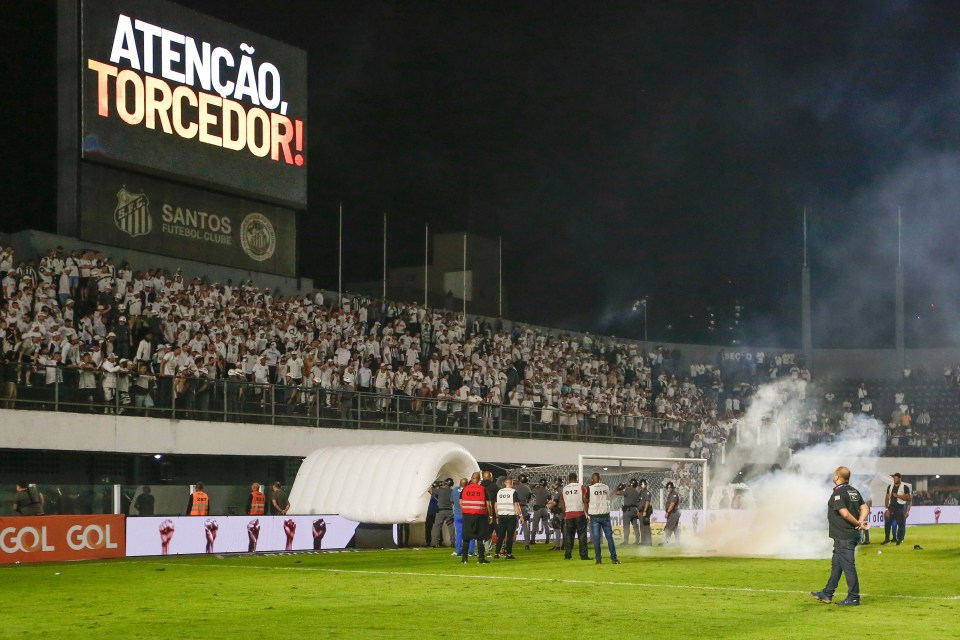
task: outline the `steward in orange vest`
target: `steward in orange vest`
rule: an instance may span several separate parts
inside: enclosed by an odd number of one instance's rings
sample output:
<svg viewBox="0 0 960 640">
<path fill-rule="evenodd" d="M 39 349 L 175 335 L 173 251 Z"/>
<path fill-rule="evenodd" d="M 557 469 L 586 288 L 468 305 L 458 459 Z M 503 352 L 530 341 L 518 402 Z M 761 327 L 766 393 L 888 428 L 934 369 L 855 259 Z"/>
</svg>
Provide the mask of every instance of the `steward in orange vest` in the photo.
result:
<svg viewBox="0 0 960 640">
<path fill-rule="evenodd" d="M 191 494 L 188 506 L 187 515 L 192 516 L 205 516 L 209 515 L 209 497 L 203 490 L 205 485 L 201 482 L 197 482 L 195 491 Z"/>
<path fill-rule="evenodd" d="M 247 515 L 260 516 L 265 514 L 266 499 L 264 493 L 261 492 L 259 483 L 254 482 L 251 487 L 251 493 L 248 499 L 247 506 Z"/>
</svg>

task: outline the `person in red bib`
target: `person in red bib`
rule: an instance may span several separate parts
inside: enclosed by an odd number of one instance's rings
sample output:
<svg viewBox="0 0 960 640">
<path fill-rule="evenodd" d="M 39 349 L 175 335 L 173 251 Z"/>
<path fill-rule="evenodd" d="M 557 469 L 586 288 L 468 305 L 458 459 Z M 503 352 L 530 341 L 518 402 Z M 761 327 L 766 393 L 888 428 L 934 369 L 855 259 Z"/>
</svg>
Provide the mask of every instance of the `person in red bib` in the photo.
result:
<svg viewBox="0 0 960 640">
<path fill-rule="evenodd" d="M 468 560 L 469 540 L 475 540 L 480 565 L 490 563 L 485 557 L 484 540 L 487 534 L 487 527 L 488 519 L 493 513 L 491 502 L 487 498 L 487 490 L 480 484 L 481 476 L 480 472 L 474 472 L 471 477 L 470 483 L 465 486 L 461 492 L 460 501 L 463 520 L 463 538 L 461 563 L 466 564 Z"/>
</svg>

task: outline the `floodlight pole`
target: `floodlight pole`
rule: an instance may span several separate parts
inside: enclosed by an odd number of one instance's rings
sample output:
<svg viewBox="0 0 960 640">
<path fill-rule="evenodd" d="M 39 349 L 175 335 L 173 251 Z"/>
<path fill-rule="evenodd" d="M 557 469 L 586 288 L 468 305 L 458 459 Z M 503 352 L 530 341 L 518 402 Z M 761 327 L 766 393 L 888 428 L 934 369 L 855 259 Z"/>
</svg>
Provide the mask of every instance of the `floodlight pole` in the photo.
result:
<svg viewBox="0 0 960 640">
<path fill-rule="evenodd" d="M 343 288 L 342 284 L 343 266 L 343 214 L 342 201 L 339 204 L 339 223 L 338 246 L 338 304 L 342 310 L 343 307 Z"/>
<path fill-rule="evenodd" d="M 429 224 L 425 224 L 425 238 L 424 269 L 424 307 L 429 307 L 428 298 L 429 265 Z"/>
<path fill-rule="evenodd" d="M 498 243 L 498 317 L 503 318 L 503 260 L 502 241 L 502 236 L 500 236 Z"/>
<path fill-rule="evenodd" d="M 906 365 L 905 360 L 905 340 L 904 342 L 905 324 L 904 291 L 904 276 L 902 264 L 902 210 L 898 206 L 898 258 L 895 276 L 895 345 L 898 364 L 902 372 Z"/>
<path fill-rule="evenodd" d="M 804 207 L 803 214 L 803 261 L 801 273 L 801 317 L 802 349 L 805 359 L 807 368 L 812 371 L 814 370 L 812 339 L 811 275 L 808 259 L 807 218 L 807 213 Z"/>
<path fill-rule="evenodd" d="M 387 216 L 385 212 L 383 215 L 383 264 L 382 287 L 382 299 L 385 303 L 387 295 Z"/>
</svg>

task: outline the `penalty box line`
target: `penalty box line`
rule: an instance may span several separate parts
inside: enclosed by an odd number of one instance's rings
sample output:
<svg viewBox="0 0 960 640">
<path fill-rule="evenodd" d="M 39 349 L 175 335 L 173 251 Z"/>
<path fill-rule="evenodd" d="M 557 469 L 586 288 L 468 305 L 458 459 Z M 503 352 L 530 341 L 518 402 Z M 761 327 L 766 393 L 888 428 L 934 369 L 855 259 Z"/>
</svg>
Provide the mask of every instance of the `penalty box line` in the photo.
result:
<svg viewBox="0 0 960 640">
<path fill-rule="evenodd" d="M 383 576 L 476 579 L 585 585 L 634 587 L 644 588 L 686 590 L 696 590 L 766 594 L 809 595 L 808 591 L 770 589 L 745 587 L 705 586 L 688 585 L 576 579 L 566 579 L 514 576 L 464 574 L 458 573 L 423 573 L 419 572 L 352 569 L 341 569 L 314 567 L 276 567 L 211 564 L 198 566 L 217 568 L 230 568 L 260 570 L 265 571 L 274 570 L 298 571 Z M 919 596 L 899 594 L 872 594 L 862 593 L 862 597 L 914 600 L 945 601 L 960 601 L 960 595 L 948 596 Z M 170 563 L 166 566 L 183 566 Z M 142 563 L 155 565 L 161 563 Z"/>
</svg>

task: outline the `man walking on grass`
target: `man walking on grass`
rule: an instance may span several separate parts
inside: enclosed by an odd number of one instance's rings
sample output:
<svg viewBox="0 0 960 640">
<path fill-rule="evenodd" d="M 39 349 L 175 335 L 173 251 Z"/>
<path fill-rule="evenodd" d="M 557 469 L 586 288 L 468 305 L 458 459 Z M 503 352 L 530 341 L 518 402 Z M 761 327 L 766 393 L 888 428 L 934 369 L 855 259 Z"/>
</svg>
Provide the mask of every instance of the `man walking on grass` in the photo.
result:
<svg viewBox="0 0 960 640">
<path fill-rule="evenodd" d="M 833 479 L 835 487 L 828 501 L 827 516 L 829 527 L 829 535 L 834 541 L 830 578 L 822 591 L 810 593 L 814 598 L 823 603 L 831 603 L 841 575 L 845 575 L 848 588 L 847 598 L 835 604 L 842 606 L 860 606 L 860 592 L 858 576 L 855 565 L 855 553 L 861 530 L 869 529 L 869 509 L 858 490 L 848 484 L 851 473 L 847 467 L 841 466 L 835 470 Z"/>
</svg>

